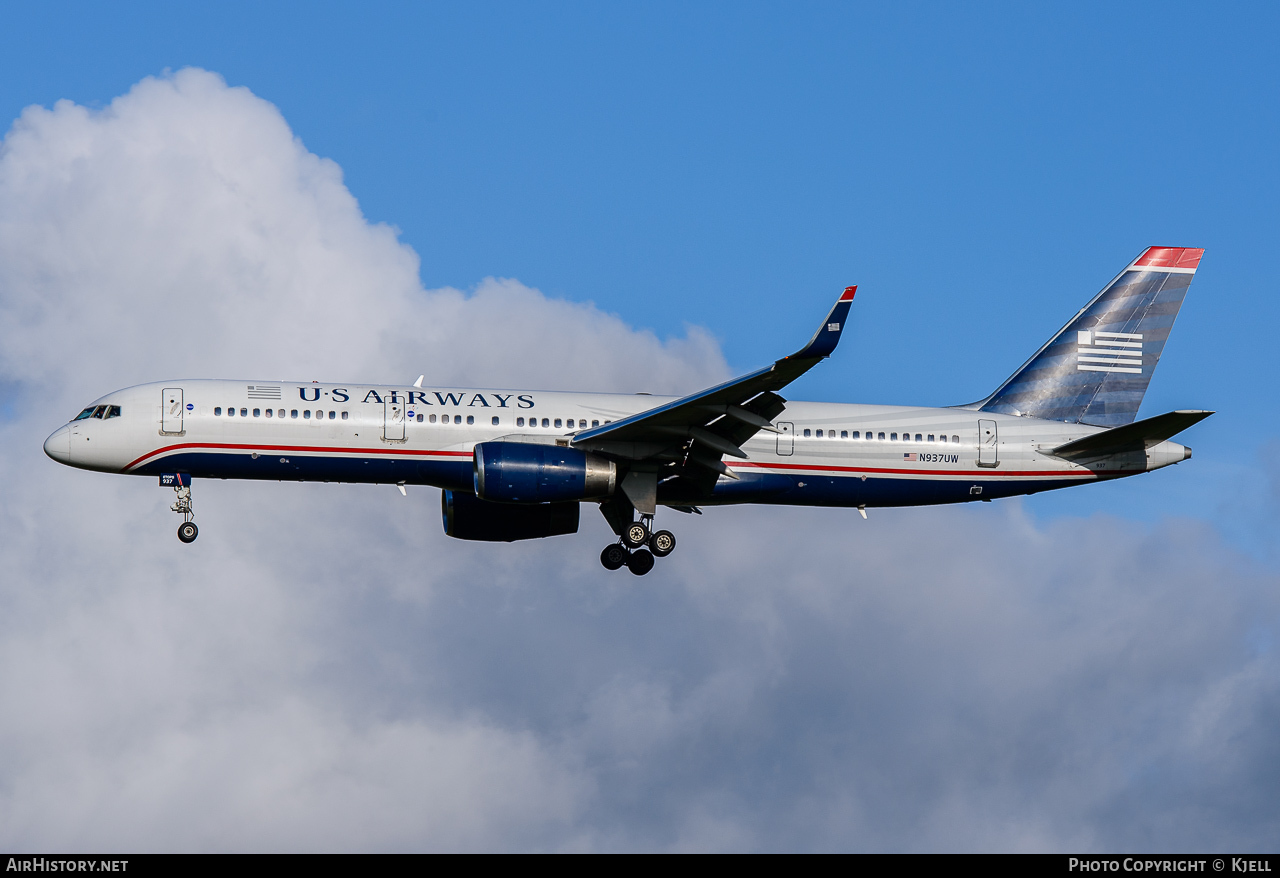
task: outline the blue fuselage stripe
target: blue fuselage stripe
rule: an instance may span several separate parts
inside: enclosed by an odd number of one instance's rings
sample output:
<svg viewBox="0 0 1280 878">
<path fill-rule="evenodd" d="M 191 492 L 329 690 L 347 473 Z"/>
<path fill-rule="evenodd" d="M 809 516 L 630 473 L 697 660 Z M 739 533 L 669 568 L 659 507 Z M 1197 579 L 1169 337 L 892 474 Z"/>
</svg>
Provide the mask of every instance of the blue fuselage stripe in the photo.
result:
<svg viewBox="0 0 1280 878">
<path fill-rule="evenodd" d="M 979 473 L 970 478 L 860 474 L 836 474 L 816 472 L 784 473 L 740 471 L 740 480 L 717 482 L 712 496 L 682 494 L 675 483 L 661 485 L 659 503 L 731 504 L 748 503 L 824 506 L 910 506 L 985 500 L 1050 490 L 1093 481 L 1075 478 L 991 478 Z M 131 472 L 141 475 L 180 472 L 198 478 L 424 485 L 464 491 L 473 490 L 471 459 L 420 459 L 373 456 L 282 455 L 196 451 L 182 451 L 147 462 Z"/>
</svg>

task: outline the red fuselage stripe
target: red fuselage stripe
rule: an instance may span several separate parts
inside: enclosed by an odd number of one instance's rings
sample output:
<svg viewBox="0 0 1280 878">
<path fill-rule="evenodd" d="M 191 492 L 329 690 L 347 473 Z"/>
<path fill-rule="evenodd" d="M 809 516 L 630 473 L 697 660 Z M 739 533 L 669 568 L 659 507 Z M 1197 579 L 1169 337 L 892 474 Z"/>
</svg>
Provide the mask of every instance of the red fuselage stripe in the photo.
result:
<svg viewBox="0 0 1280 878">
<path fill-rule="evenodd" d="M 424 457 L 424 456 L 463 457 L 470 458 L 473 453 L 460 451 L 364 448 L 238 444 L 230 443 L 185 443 L 163 447 L 146 454 L 127 464 L 125 470 L 131 469 L 159 455 L 178 450 L 192 449 L 242 450 L 274 453 L 283 452 L 326 453 L 338 453 L 343 454 Z"/>
<path fill-rule="evenodd" d="M 729 468 L 750 467 L 768 469 L 782 469 L 802 471 L 927 475 L 970 476 L 988 478 L 996 476 L 1007 477 L 1039 477 L 1050 478 L 1073 477 L 1091 477 L 1107 471 L 1065 472 L 1056 471 L 968 470 L 930 470 L 798 464 L 734 461 Z"/>
</svg>

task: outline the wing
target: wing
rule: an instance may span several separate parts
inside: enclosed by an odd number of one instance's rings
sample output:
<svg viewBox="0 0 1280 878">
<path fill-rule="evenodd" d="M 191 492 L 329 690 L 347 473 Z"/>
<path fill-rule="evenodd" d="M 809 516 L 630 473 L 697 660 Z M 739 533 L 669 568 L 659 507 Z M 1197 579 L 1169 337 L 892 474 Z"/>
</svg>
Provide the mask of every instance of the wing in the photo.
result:
<svg viewBox="0 0 1280 878">
<path fill-rule="evenodd" d="M 761 430 L 777 432 L 770 422 L 785 409 L 785 400 L 776 393 L 833 352 L 839 340 L 857 287 L 846 288 L 818 331 L 804 348 L 768 367 L 711 388 L 603 426 L 578 432 L 572 439 L 572 446 L 624 461 L 645 462 L 660 466 L 640 466 L 639 470 L 671 469 L 670 475 L 687 477 L 703 486 L 713 485 L 719 474 L 737 478 L 722 462 L 722 455 L 747 458 L 740 446 Z"/>
</svg>

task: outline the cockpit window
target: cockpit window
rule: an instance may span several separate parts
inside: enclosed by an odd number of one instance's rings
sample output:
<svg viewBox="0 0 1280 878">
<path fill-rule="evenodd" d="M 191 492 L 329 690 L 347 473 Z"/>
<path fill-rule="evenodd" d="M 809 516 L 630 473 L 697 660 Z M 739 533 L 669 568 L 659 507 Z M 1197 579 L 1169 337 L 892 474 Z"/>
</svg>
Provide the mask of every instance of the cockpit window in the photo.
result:
<svg viewBox="0 0 1280 878">
<path fill-rule="evenodd" d="M 103 419 L 105 412 L 108 407 L 104 405 L 94 407 L 92 414 L 92 418 Z"/>
<path fill-rule="evenodd" d="M 104 418 L 108 419 L 122 416 L 121 407 L 117 405 L 112 405 L 107 407 L 107 411 Z"/>
<path fill-rule="evenodd" d="M 92 416 L 95 408 L 94 405 L 86 408 L 72 420 L 76 421 L 82 420 Z"/>
</svg>

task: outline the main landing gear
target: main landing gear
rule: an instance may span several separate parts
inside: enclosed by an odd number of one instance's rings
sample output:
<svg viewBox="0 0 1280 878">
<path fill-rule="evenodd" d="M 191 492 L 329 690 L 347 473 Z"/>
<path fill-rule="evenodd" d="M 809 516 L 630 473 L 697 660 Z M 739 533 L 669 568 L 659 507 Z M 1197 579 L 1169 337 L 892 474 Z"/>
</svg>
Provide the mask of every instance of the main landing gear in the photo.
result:
<svg viewBox="0 0 1280 878">
<path fill-rule="evenodd" d="M 625 565 L 634 575 L 645 575 L 653 569 L 656 557 L 666 557 L 675 549 L 676 537 L 668 530 L 652 531 L 653 515 L 642 515 L 639 521 L 633 521 L 622 530 L 619 542 L 605 547 L 600 558 L 602 565 L 609 570 L 616 570 Z"/>
<path fill-rule="evenodd" d="M 177 499 L 171 508 L 174 512 L 182 515 L 184 520 L 177 530 L 178 538 L 184 543 L 191 543 L 198 537 L 198 528 L 192 520 L 193 514 L 191 499 L 191 488 L 189 484 L 178 484 L 174 488 Z"/>
</svg>

